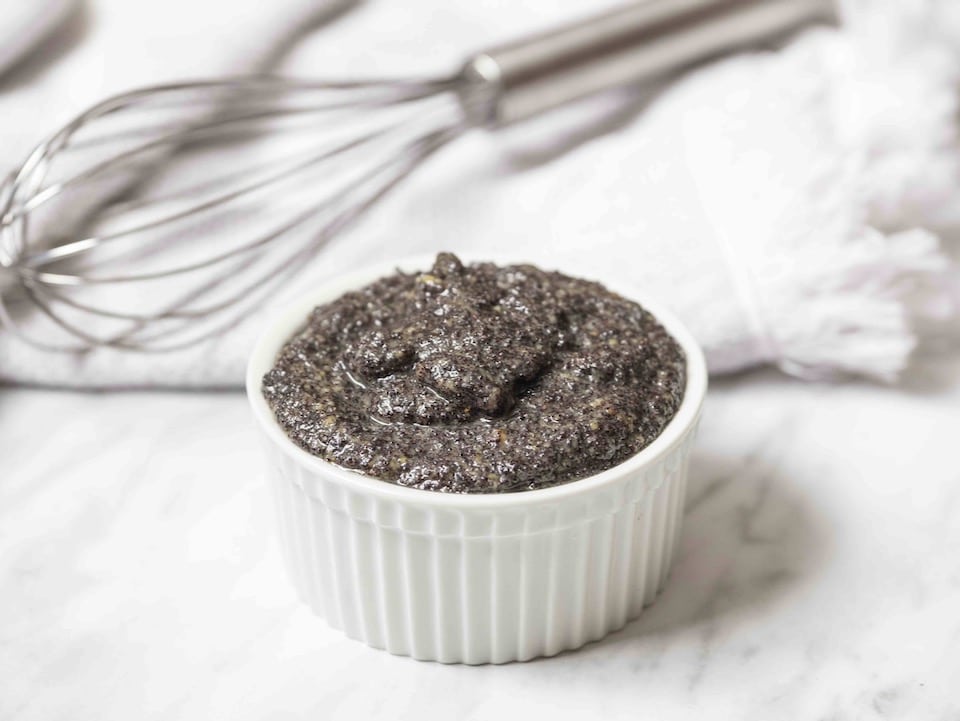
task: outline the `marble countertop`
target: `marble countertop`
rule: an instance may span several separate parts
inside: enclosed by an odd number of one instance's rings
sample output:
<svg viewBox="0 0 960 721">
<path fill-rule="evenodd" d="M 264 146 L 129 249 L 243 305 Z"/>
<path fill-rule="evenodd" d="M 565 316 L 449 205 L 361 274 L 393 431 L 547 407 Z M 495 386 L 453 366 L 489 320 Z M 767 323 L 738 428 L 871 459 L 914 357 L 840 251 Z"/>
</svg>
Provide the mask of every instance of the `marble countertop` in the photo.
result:
<svg viewBox="0 0 960 721">
<path fill-rule="evenodd" d="M 6 721 L 172 719 L 531 719 L 549 708 L 552 719 L 730 719 L 838 721 L 873 718 L 947 721 L 960 719 L 960 357 L 921 362 L 902 388 L 882 388 L 865 384 L 807 385 L 768 371 L 714 383 L 694 461 L 681 551 L 668 589 L 640 620 L 599 643 L 551 659 L 496 667 L 445 666 L 394 657 L 343 638 L 300 606 L 283 576 L 251 421 L 242 394 L 121 393 L 91 394 L 0 388 L 0 718 Z"/>
</svg>

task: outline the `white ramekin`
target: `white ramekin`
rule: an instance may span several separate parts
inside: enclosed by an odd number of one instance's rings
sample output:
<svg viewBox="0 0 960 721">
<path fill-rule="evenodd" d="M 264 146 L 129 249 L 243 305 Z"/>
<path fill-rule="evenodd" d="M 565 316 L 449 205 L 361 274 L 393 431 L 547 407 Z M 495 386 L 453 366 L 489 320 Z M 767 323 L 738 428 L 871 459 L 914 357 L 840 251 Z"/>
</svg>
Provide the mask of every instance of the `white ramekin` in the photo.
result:
<svg viewBox="0 0 960 721">
<path fill-rule="evenodd" d="M 660 436 L 644 450 L 618 466 L 588 478 L 545 489 L 499 495 L 457 495 L 406 488 L 348 471 L 303 451 L 285 436 L 261 393 L 261 380 L 285 342 L 304 325 L 311 308 L 401 268 L 412 271 L 429 267 L 431 260 L 422 258 L 372 269 L 335 279 L 272 318 L 254 350 L 247 372 L 247 393 L 266 442 L 269 482 L 275 494 L 283 556 L 299 596 L 332 626 L 376 648 L 424 660 L 466 664 L 501 663 L 553 655 L 603 637 L 639 615 L 664 585 L 677 543 L 685 496 L 688 457 L 708 382 L 702 352 L 686 328 L 667 310 L 638 294 L 606 283 L 607 287 L 648 307 L 682 346 L 687 356 L 687 386 L 681 408 Z"/>
</svg>

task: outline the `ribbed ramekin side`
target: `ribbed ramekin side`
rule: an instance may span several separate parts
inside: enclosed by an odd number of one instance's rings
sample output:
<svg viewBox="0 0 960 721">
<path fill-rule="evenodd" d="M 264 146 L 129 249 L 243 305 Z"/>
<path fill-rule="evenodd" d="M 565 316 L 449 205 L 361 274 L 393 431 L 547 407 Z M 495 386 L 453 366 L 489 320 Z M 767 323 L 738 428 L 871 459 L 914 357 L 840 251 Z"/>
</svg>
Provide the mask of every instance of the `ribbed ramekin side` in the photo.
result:
<svg viewBox="0 0 960 721">
<path fill-rule="evenodd" d="M 300 464 L 275 448 L 270 456 L 282 551 L 298 595 L 332 626 L 372 646 L 419 659 L 474 664 L 525 660 L 573 649 L 604 636 L 636 617 L 662 587 L 676 548 L 683 508 L 688 440 L 653 464 L 587 499 L 571 496 L 548 506 L 533 505 L 521 512 L 511 505 L 504 514 L 492 508 L 404 507 L 404 501 L 387 501 L 337 486 L 343 482 Z"/>
</svg>

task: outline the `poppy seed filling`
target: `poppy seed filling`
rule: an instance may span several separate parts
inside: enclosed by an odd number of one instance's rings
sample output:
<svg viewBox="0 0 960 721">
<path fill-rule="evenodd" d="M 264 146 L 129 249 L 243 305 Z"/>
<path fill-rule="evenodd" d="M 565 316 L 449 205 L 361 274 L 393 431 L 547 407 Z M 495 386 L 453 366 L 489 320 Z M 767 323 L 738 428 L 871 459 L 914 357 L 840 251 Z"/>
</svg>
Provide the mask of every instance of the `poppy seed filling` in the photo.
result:
<svg viewBox="0 0 960 721">
<path fill-rule="evenodd" d="M 314 309 L 304 328 L 285 344 L 262 384 L 263 393 L 285 433 L 300 447 L 332 463 L 386 481 L 427 490 L 467 493 L 509 492 L 548 487 L 588 476 L 615 466 L 649 445 L 662 431 L 680 406 L 686 381 L 683 350 L 647 310 L 595 283 L 525 265 L 499 267 L 488 263 L 465 265 L 451 253 L 441 253 L 429 271 L 414 274 L 396 273 Z"/>
</svg>

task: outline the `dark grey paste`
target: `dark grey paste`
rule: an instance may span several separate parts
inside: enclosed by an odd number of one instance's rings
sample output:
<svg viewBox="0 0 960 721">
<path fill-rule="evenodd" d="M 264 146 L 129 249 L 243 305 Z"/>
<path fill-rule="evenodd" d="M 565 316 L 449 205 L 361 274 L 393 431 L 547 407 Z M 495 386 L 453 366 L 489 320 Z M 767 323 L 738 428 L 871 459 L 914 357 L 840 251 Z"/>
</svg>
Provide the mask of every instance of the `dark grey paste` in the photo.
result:
<svg viewBox="0 0 960 721">
<path fill-rule="evenodd" d="M 470 493 L 505 492 L 547 487 L 591 475 L 624 461 L 654 440 L 679 408 L 685 384 L 685 360 L 680 346 L 646 310 L 597 284 L 529 266 L 462 265 L 454 255 L 442 253 L 428 273 L 391 275 L 314 310 L 305 328 L 287 343 L 263 381 L 263 393 L 288 436 L 302 448 L 331 462 L 377 478 L 422 489 Z"/>
</svg>

